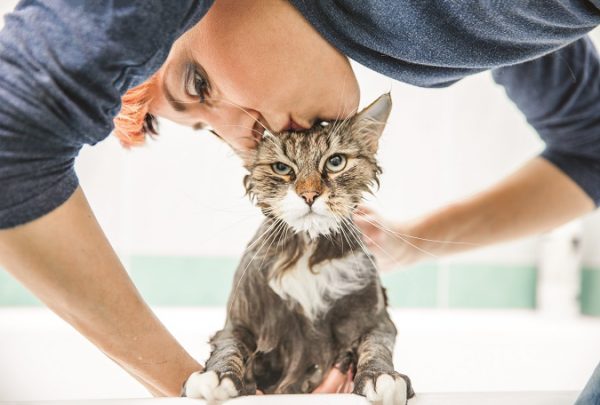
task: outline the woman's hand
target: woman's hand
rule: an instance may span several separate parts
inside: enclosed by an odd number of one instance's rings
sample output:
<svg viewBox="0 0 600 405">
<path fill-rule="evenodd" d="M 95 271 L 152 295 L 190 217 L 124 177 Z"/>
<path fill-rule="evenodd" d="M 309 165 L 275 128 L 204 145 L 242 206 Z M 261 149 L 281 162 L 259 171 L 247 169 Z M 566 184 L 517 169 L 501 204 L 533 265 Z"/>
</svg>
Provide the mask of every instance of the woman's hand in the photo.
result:
<svg viewBox="0 0 600 405">
<path fill-rule="evenodd" d="M 419 239 L 411 235 L 408 226 L 404 225 L 394 224 L 385 220 L 368 207 L 359 207 L 354 213 L 354 221 L 361 231 L 363 235 L 363 240 L 370 252 L 374 254 L 376 258 L 378 267 L 382 271 L 389 271 L 398 266 L 412 264 L 422 253 L 419 246 Z"/>
<path fill-rule="evenodd" d="M 81 189 L 77 188 L 73 195 L 59 207 L 44 216 L 21 226 L 0 231 L 0 264 L 60 316 L 91 341 L 104 353 L 144 385 L 156 396 L 179 396 L 182 380 L 201 367 L 170 334 L 144 301 L 132 282 L 109 243 L 95 218 Z"/>
<path fill-rule="evenodd" d="M 339 365 L 336 365 L 329 371 L 319 386 L 318 385 L 312 393 L 315 394 L 342 393 L 352 393 L 354 387 L 353 380 L 353 374 L 350 368 L 345 372 L 340 369 Z M 257 390 L 255 395 L 264 395 L 263 391 Z"/>
<path fill-rule="evenodd" d="M 363 233 L 365 242 L 377 258 L 382 271 L 394 266 L 410 264 L 422 259 L 431 259 L 547 231 L 595 209 L 594 201 L 571 179 L 555 166 L 541 157 L 536 157 L 494 186 L 456 203 L 437 209 L 408 224 L 391 224 L 377 216 L 372 210 L 362 207 L 354 213 L 354 220 Z"/>
<path fill-rule="evenodd" d="M 333 393 L 351 393 L 354 387 L 353 380 L 353 374 L 351 368 L 344 372 L 336 365 L 329 371 L 321 383 L 312 393 L 316 394 Z"/>
</svg>

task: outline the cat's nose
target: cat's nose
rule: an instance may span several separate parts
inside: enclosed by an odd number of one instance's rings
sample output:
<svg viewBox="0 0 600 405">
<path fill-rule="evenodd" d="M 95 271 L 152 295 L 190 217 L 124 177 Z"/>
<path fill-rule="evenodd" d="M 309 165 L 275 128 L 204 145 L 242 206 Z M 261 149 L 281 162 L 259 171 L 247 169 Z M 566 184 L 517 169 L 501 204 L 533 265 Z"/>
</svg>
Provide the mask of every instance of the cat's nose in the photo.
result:
<svg viewBox="0 0 600 405">
<path fill-rule="evenodd" d="M 316 198 L 320 195 L 318 192 L 312 191 L 302 192 L 301 196 L 308 205 L 311 206 Z"/>
</svg>

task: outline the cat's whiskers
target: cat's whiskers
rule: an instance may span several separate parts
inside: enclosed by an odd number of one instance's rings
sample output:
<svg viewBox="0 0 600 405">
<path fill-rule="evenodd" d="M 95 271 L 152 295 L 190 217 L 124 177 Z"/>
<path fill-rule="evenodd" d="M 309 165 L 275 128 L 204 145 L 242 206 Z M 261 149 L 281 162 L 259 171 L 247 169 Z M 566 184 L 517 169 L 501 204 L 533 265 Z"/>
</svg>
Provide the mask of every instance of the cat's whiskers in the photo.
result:
<svg viewBox="0 0 600 405">
<path fill-rule="evenodd" d="M 342 221 L 344 221 L 348 226 L 348 230 L 350 235 L 353 236 L 358 245 L 359 245 L 367 257 L 374 267 L 374 268 L 378 268 L 376 264 L 373 260 L 369 251 L 361 239 L 359 235 L 358 237 L 356 233 L 352 227 L 354 226 L 350 220 L 344 217 L 341 217 Z"/>
<path fill-rule="evenodd" d="M 351 119 L 347 118 L 346 119 L 336 120 L 334 123 L 333 127 L 330 132 L 329 136 L 333 138 L 334 137 L 338 136 L 338 133 L 343 129 L 345 125 L 345 124 Z"/>
<path fill-rule="evenodd" d="M 346 111 L 344 107 L 344 97 L 346 86 L 347 81 L 345 78 L 342 84 L 342 90 L 340 93 L 340 100 L 339 102 L 341 107 L 337 115 L 330 132 L 332 137 L 333 136 L 337 135 L 336 131 L 338 131 L 342 126 L 346 122 L 351 118 L 340 119 L 341 115 L 346 115 Z M 351 110 L 353 116 L 356 112 L 356 109 Z"/>
<path fill-rule="evenodd" d="M 261 242 L 261 246 L 256 250 L 255 257 L 257 253 L 258 254 L 264 245 L 269 239 L 272 234 L 271 232 L 275 226 L 278 226 L 278 223 L 282 220 L 276 219 L 275 219 L 271 225 L 269 225 L 268 229 L 265 231 L 254 241 L 244 250 L 242 254 L 244 254 L 250 249 L 257 244 L 260 240 L 262 238 L 265 238 L 265 235 L 267 235 L 265 239 Z"/>
<path fill-rule="evenodd" d="M 361 236 L 368 239 L 370 242 L 378 248 L 390 258 L 392 262 L 396 262 L 398 259 L 396 258 L 380 245 L 371 238 L 363 233 L 358 228 L 354 223 L 350 222 L 349 224 L 354 232 L 356 238 L 360 238 Z M 415 245 L 409 241 L 401 237 L 398 237 L 401 241 L 418 250 L 434 258 L 438 259 L 440 257 L 430 252 Z M 373 226 L 377 226 L 374 223 Z"/>
<path fill-rule="evenodd" d="M 377 268 L 377 266 L 371 257 L 369 250 L 364 243 L 362 239 L 363 235 L 353 222 L 349 219 L 344 217 L 342 219 L 348 226 L 348 231 L 354 238 L 365 254 L 369 259 L 375 268 Z M 382 249 L 385 253 L 389 255 L 389 253 Z"/>
<path fill-rule="evenodd" d="M 284 221 L 280 221 L 280 225 L 275 229 L 273 230 L 273 234 L 275 234 L 275 236 L 269 246 L 267 247 L 266 252 L 268 252 L 272 246 L 273 242 L 277 241 L 278 242 L 275 247 L 276 251 L 278 246 L 282 240 L 282 238 L 281 237 L 287 226 L 287 225 Z M 260 267 L 258 268 L 262 267 L 262 262 Z M 263 257 L 263 261 L 264 263 L 264 259 Z"/>
<path fill-rule="evenodd" d="M 343 103 L 346 86 L 347 80 L 345 77 L 342 84 L 342 90 L 340 93 L 340 100 L 339 102 L 341 107 L 343 108 L 340 108 L 338 113 L 336 117 L 336 121 L 339 120 L 340 116 L 344 114 L 345 112 L 344 108 L 343 107 L 344 103 Z"/>
<path fill-rule="evenodd" d="M 356 253 L 352 247 L 352 244 L 349 237 L 344 229 L 344 225 L 345 221 L 347 221 L 345 217 L 341 216 L 337 216 L 337 217 L 342 223 L 341 227 L 340 225 L 340 230 L 342 235 L 346 240 L 348 244 L 348 248 L 350 249 L 350 254 L 352 254 L 352 257 L 354 261 L 354 270 L 358 272 L 360 268 L 360 264 L 358 262 L 358 258 L 356 257 Z M 364 252 L 367 257 L 371 262 L 376 269 L 377 267 L 373 261 L 370 257 L 368 252 Z"/>
<path fill-rule="evenodd" d="M 395 257 L 380 245 L 367 235 L 361 232 L 360 236 L 364 238 L 368 239 L 368 241 L 378 248 L 394 263 L 398 261 L 398 258 Z M 355 231 L 356 232 L 360 232 L 360 231 L 355 224 L 353 224 Z M 433 256 L 437 258 L 438 257 L 432 254 Z"/>
<path fill-rule="evenodd" d="M 390 234 L 392 237 L 403 242 L 417 250 L 425 254 L 434 258 L 439 259 L 439 256 L 436 255 L 414 244 L 401 236 L 397 235 Z M 381 250 L 391 257 L 384 249 L 371 238 L 363 234 L 363 236 L 367 237 L 369 240 Z M 376 224 L 370 223 L 374 226 L 385 232 L 389 232 L 384 229 L 379 227 Z M 394 262 L 397 259 L 393 259 Z"/>
<path fill-rule="evenodd" d="M 356 267 L 355 268 L 356 272 L 360 267 L 360 266 L 356 257 L 356 254 L 353 248 L 349 238 L 346 234 L 345 230 L 344 229 L 344 224 L 342 223 L 339 229 L 342 235 L 347 242 L 348 243 L 348 247 L 353 258 Z M 338 217 L 339 220 L 343 219 L 341 218 L 343 217 Z"/>
<path fill-rule="evenodd" d="M 258 254 L 269 240 L 273 234 L 271 232 L 268 237 L 264 239 L 260 246 L 247 264 L 243 270 L 237 283 L 233 291 L 231 296 L 231 300 L 228 311 L 228 314 L 230 314 L 234 303 L 237 297 L 237 293 L 240 286 L 243 280 L 250 265 L 254 260 Z M 256 244 L 264 235 L 271 231 L 274 227 L 278 226 L 281 220 L 277 219 L 271 224 L 270 224 L 266 231 L 261 234 L 255 241 L 244 250 L 244 254 L 251 246 Z"/>
<path fill-rule="evenodd" d="M 419 251 L 434 258 L 439 259 L 439 257 L 433 253 L 426 250 L 418 246 L 406 239 L 398 233 L 394 233 L 384 227 L 380 226 L 376 223 L 371 222 L 359 213 L 355 211 L 354 214 L 361 217 L 361 218 L 375 227 L 390 235 L 393 239 L 399 240 Z M 372 242 L 375 245 L 389 256 L 392 257 L 379 245 L 375 243 L 372 238 L 369 238 Z M 352 210 L 352 207 L 347 206 L 345 207 Z M 441 243 L 445 243 L 447 242 L 441 241 L 437 241 Z M 362 233 L 361 231 L 361 235 L 366 236 Z M 448 240 L 447 243 L 451 243 Z M 357 226 L 353 224 L 355 227 Z M 418 239 L 420 238 L 414 237 Z"/>
<path fill-rule="evenodd" d="M 482 244 L 474 243 L 475 242 L 457 241 L 444 240 L 432 239 L 424 238 L 404 233 L 397 232 L 390 229 L 386 227 L 379 221 L 373 217 L 359 212 L 355 212 L 352 214 L 359 216 L 363 220 L 380 229 L 394 236 L 402 236 L 408 238 L 424 241 L 436 243 L 447 244 L 456 244 L 474 246 L 479 246 Z M 369 217 L 372 221 L 368 220 Z"/>
<path fill-rule="evenodd" d="M 268 252 L 272 245 L 275 240 L 277 240 L 280 233 L 286 225 L 284 221 L 280 221 L 280 223 L 272 232 L 273 237 L 271 241 L 265 251 L 265 253 Z M 259 271 L 262 268 L 265 260 L 268 255 L 263 253 L 262 261 L 258 267 Z"/>
<path fill-rule="evenodd" d="M 264 237 L 268 234 L 278 221 L 281 221 L 278 219 L 276 219 L 273 224 L 272 224 L 259 236 L 251 243 L 246 247 L 242 253 L 242 255 L 246 253 L 247 251 L 253 247 L 259 242 L 260 242 L 260 239 Z"/>
<path fill-rule="evenodd" d="M 249 267 L 252 266 L 261 269 L 267 259 L 277 254 L 280 246 L 288 232 L 296 230 L 291 226 L 287 226 L 280 217 L 282 213 L 274 210 L 272 204 L 266 208 L 262 208 L 263 213 L 268 217 L 267 223 L 268 229 L 255 240 L 252 247 L 256 251 L 249 251 L 248 256 L 252 256 L 241 272 L 233 293 L 231 304 L 236 303 L 239 288 L 245 277 Z M 376 269 L 375 263 L 360 235 L 358 228 L 353 224 L 350 216 L 353 208 L 348 209 L 342 204 L 335 207 L 341 212 L 345 211 L 348 215 L 339 215 L 334 212 L 331 205 L 329 210 L 332 220 L 337 217 L 336 226 L 332 227 L 331 231 L 339 233 L 346 241 L 358 272 L 365 264 L 361 254 L 359 263 L 356 252 L 358 246 Z M 373 125 L 373 122 L 364 123 L 361 119 L 369 119 L 363 115 L 359 122 L 353 122 L 354 118 L 339 119 L 345 113 L 343 105 L 339 108 L 337 118 L 330 127 L 325 126 L 324 131 L 335 146 L 342 146 L 346 142 L 352 143 L 353 139 L 342 136 L 346 131 L 364 133 L 368 132 L 378 138 L 380 134 L 376 129 L 379 125 Z M 319 226 L 319 230 L 312 229 L 325 237 L 320 240 L 333 242 L 333 236 Z M 269 203 L 274 197 L 267 195 L 261 197 L 261 204 Z M 260 264 L 256 263 L 256 259 L 259 255 L 263 256 Z M 372 158 L 368 158 L 367 162 L 377 167 Z M 350 198 L 349 203 L 355 198 L 349 195 L 342 198 Z M 272 246 L 276 243 L 274 252 Z M 341 243 L 342 250 L 345 243 Z M 243 110 L 241 106 L 235 106 Z M 314 241 L 310 243 L 319 243 Z M 269 147 L 268 143 L 265 148 Z M 256 247 L 259 242 L 260 246 Z M 230 125 L 233 127 L 238 125 Z"/>
<path fill-rule="evenodd" d="M 282 242 L 286 241 L 287 234 L 288 232 L 289 226 L 284 220 L 284 226 L 283 235 L 280 237 L 276 247 L 277 254 L 279 251 L 279 249 L 282 244 Z"/>
</svg>

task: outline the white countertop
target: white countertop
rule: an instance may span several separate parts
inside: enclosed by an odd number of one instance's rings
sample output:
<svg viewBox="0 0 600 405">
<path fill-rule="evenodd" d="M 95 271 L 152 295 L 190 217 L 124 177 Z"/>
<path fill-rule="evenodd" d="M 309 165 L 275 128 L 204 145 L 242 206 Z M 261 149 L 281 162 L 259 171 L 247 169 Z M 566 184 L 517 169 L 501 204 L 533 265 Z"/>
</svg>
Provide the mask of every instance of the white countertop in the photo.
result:
<svg viewBox="0 0 600 405">
<path fill-rule="evenodd" d="M 572 405 L 578 394 L 574 392 L 525 392 L 511 393 L 450 393 L 420 394 L 409 401 L 409 405 L 542 405 Z M 359 396 L 347 394 L 334 394 L 332 395 L 283 395 L 251 396 L 233 399 L 222 403 L 228 405 L 300 405 L 304 404 L 319 405 L 369 405 L 366 399 Z M 18 402 L 11 404 L 26 405 L 154 405 L 205 405 L 205 401 L 182 398 L 155 398 L 151 399 L 135 399 L 50 401 Z M 0 405 L 7 404 L 9 402 L 0 402 Z"/>
<path fill-rule="evenodd" d="M 525 404 L 572 405 L 573 394 L 568 399 L 548 392 L 576 392 L 582 389 L 600 359 L 600 318 L 557 319 L 542 316 L 531 311 L 461 311 L 404 309 L 391 311 L 399 332 L 394 358 L 397 370 L 411 376 L 418 399 L 411 401 L 411 405 L 466 404 L 488 405 L 508 402 L 505 395 L 510 395 L 510 405 Z M 91 399 L 105 399 L 109 402 L 87 401 L 92 405 L 119 405 L 113 398 L 139 398 L 137 405 L 154 403 L 168 405 L 170 400 L 146 399 L 149 393 L 136 381 L 62 320 L 45 308 L 0 309 L 0 401 L 47 401 L 27 403 L 56 405 L 66 400 Z M 188 351 L 202 363 L 209 353 L 208 337 L 223 325 L 225 310 L 221 308 L 156 308 L 157 315 Z M 328 396 L 323 398 L 310 396 L 310 404 L 329 403 L 367 403 L 359 397 Z M 462 394 L 474 392 L 515 392 L 520 394 Z M 308 402 L 297 396 L 289 403 Z M 264 404 L 270 403 L 271 398 L 255 399 Z M 542 392 L 546 394 L 521 394 L 524 392 Z M 247 398 L 242 403 L 251 403 L 255 398 Z M 276 404 L 281 402 L 281 397 L 273 397 Z"/>
</svg>

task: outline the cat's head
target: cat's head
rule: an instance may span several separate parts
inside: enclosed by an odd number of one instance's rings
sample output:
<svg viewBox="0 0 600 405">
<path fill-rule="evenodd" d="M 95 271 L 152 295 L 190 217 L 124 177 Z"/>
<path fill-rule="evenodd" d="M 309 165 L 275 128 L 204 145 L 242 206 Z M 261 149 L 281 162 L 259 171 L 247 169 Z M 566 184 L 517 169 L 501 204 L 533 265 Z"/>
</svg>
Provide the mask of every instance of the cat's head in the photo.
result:
<svg viewBox="0 0 600 405">
<path fill-rule="evenodd" d="M 359 113 L 346 120 L 333 122 L 329 125 L 319 125 L 306 132 L 283 132 L 275 135 L 266 133 L 256 150 L 244 158 L 246 167 L 249 172 L 244 181 L 247 192 L 266 216 L 283 220 L 296 232 L 306 232 L 311 238 L 336 232 L 362 199 L 363 193 L 369 191 L 371 186 L 378 183 L 378 175 L 381 171 L 375 158 L 380 137 L 391 109 L 391 97 L 386 93 Z"/>
</svg>

